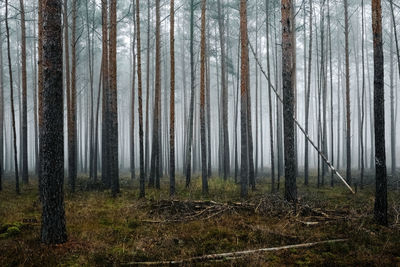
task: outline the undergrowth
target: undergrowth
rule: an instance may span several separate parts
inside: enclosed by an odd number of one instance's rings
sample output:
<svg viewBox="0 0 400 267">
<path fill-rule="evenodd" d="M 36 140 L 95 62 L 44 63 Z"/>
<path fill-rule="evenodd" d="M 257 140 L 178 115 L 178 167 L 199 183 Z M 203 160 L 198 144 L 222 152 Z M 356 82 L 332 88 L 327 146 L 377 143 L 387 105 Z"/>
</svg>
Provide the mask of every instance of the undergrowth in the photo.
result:
<svg viewBox="0 0 400 267">
<path fill-rule="evenodd" d="M 66 188 L 65 205 L 69 241 L 65 244 L 50 247 L 40 243 L 40 225 L 41 207 L 38 199 L 37 184 L 34 180 L 30 185 L 23 185 L 20 195 L 16 195 L 13 189 L 13 182 L 7 180 L 0 195 L 0 266 L 97 266 L 122 265 L 137 262 L 175 260 L 210 254 L 279 246 L 342 238 L 348 238 L 347 242 L 327 244 L 303 249 L 293 249 L 257 254 L 234 260 L 205 263 L 207 265 L 293 265 L 306 266 L 375 265 L 400 266 L 400 227 L 399 223 L 400 193 L 394 190 L 389 191 L 390 227 L 382 227 L 375 224 L 372 217 L 374 201 L 374 187 L 368 186 L 353 196 L 342 186 L 315 188 L 314 183 L 306 188 L 299 178 L 299 205 L 294 206 L 282 204 L 283 184 L 280 191 L 272 195 L 268 179 L 259 181 L 255 191 L 250 190 L 248 199 L 244 200 L 239 198 L 239 186 L 231 180 L 225 181 L 219 178 L 210 179 L 208 196 L 201 195 L 201 178 L 194 178 L 191 186 L 186 189 L 183 178 L 178 179 L 176 196 L 172 199 L 177 203 L 188 203 L 195 201 L 212 201 L 223 207 L 224 203 L 246 203 L 247 207 L 257 207 L 254 212 L 229 209 L 213 216 L 201 216 L 188 220 L 182 214 L 182 220 L 168 221 L 168 213 L 158 213 L 155 209 L 160 201 L 170 201 L 167 180 L 163 181 L 161 190 L 146 188 L 146 199 L 138 199 L 138 180 L 132 181 L 124 176 L 121 180 L 121 194 L 113 200 L 109 191 L 102 189 L 100 184 L 87 182 L 87 178 L 83 177 L 79 180 L 77 193 L 71 194 Z M 316 211 L 327 216 L 321 220 L 312 212 Z M 277 198 L 280 202 L 274 202 Z"/>
</svg>

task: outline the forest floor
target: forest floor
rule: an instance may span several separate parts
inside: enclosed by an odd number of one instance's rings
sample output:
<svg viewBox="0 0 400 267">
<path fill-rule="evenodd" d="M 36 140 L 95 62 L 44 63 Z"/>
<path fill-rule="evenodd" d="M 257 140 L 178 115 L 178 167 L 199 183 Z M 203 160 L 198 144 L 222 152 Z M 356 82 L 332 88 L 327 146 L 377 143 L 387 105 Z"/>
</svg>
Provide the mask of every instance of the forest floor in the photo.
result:
<svg viewBox="0 0 400 267">
<path fill-rule="evenodd" d="M 66 192 L 65 203 L 69 241 L 65 244 L 50 247 L 40 243 L 40 208 L 36 182 L 23 186 L 21 195 L 15 195 L 12 181 L 6 181 L 0 196 L 0 266 L 135 266 L 139 263 L 190 259 L 194 257 L 212 254 L 282 246 L 337 239 L 348 239 L 342 242 L 320 244 L 304 248 L 292 248 L 268 252 L 259 252 L 238 257 L 221 257 L 213 261 L 201 259 L 179 262 L 184 265 L 229 266 L 297 265 L 358 266 L 368 265 L 377 266 L 400 266 L 400 191 L 390 190 L 388 198 L 389 202 L 390 224 L 388 228 L 374 224 L 372 215 L 374 202 L 374 186 L 368 186 L 354 195 L 342 186 L 316 188 L 314 180 L 308 188 L 298 179 L 299 204 L 294 207 L 283 200 L 283 183 L 279 193 L 271 194 L 268 180 L 258 182 L 256 191 L 251 191 L 247 200 L 239 199 L 239 187 L 232 181 L 210 178 L 209 197 L 202 197 L 200 178 L 195 178 L 190 188 L 185 190 L 183 178 L 178 179 L 177 194 L 172 200 L 169 196 L 167 180 L 162 182 L 162 190 L 147 189 L 145 200 L 138 200 L 138 183 L 125 177 L 121 179 L 121 194 L 115 199 L 111 198 L 109 191 L 94 190 L 95 186 L 86 184 L 84 179 L 80 180 L 77 192 L 73 194 Z"/>
</svg>

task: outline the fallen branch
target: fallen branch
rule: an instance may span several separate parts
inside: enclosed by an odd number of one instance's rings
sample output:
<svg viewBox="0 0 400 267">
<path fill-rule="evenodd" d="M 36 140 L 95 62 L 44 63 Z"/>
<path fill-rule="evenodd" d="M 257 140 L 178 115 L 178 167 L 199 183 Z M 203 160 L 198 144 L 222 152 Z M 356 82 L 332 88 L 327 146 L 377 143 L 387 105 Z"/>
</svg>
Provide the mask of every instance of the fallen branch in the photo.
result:
<svg viewBox="0 0 400 267">
<path fill-rule="evenodd" d="M 299 248 L 305 248 L 314 246 L 322 244 L 334 243 L 343 242 L 347 241 L 349 239 L 335 239 L 333 240 L 322 241 L 316 242 L 299 244 L 283 246 L 279 247 L 266 248 L 251 250 L 241 251 L 228 253 L 214 254 L 189 258 L 187 259 L 172 261 L 143 262 L 132 262 L 123 265 L 126 266 L 154 266 L 165 265 L 163 266 L 170 265 L 179 265 L 197 262 L 202 262 L 222 260 L 229 260 L 234 259 L 248 255 L 258 253 L 265 252 L 269 252 L 283 250 Z"/>
</svg>

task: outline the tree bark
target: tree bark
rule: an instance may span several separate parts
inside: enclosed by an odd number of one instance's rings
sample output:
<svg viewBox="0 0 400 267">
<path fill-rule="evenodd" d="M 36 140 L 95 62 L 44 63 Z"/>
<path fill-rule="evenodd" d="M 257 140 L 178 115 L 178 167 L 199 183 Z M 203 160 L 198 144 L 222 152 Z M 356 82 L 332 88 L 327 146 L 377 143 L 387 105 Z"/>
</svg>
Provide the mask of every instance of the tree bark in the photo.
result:
<svg viewBox="0 0 400 267">
<path fill-rule="evenodd" d="M 293 116 L 294 114 L 294 93 L 292 81 L 293 81 L 292 76 L 293 72 L 295 52 L 292 41 L 295 27 L 292 20 L 292 12 L 293 4 L 292 0 L 282 0 L 281 3 L 282 25 L 282 68 L 283 90 L 284 122 L 284 147 L 285 169 L 285 197 L 286 201 L 297 202 L 296 169 L 294 142 L 295 133 Z"/>
<path fill-rule="evenodd" d="M 141 57 L 141 47 L 140 24 L 140 7 L 139 0 L 136 0 L 136 27 L 137 31 L 136 35 L 137 41 L 137 67 L 138 89 L 138 95 L 139 129 L 139 139 L 140 165 L 140 191 L 139 195 L 141 199 L 145 197 L 145 168 L 144 159 L 143 124 L 143 118 L 142 95 L 142 80 Z"/>
<path fill-rule="evenodd" d="M 206 139 L 205 116 L 205 70 L 206 72 L 205 65 L 206 43 L 205 37 L 206 39 L 206 0 L 202 0 L 201 5 L 201 50 L 200 85 L 200 110 L 201 144 L 202 180 L 202 191 L 203 195 L 208 195 L 208 182 L 207 161 L 207 154 Z"/>
<path fill-rule="evenodd" d="M 271 84 L 269 81 L 268 86 L 268 100 L 269 114 L 270 136 L 270 146 L 271 168 L 271 193 L 275 192 L 275 169 L 274 148 L 273 125 L 273 116 L 272 111 L 273 113 L 272 100 L 272 91 Z M 268 77 L 272 77 L 270 75 L 270 65 L 269 46 L 270 48 L 269 37 L 269 0 L 265 0 L 266 8 L 266 34 L 267 64 L 267 71 Z"/>
<path fill-rule="evenodd" d="M 43 8 L 43 68 L 43 117 L 41 131 L 41 144 L 40 149 L 41 159 L 41 170 L 43 191 L 42 208 L 43 206 L 41 232 L 41 242 L 48 244 L 57 244 L 66 242 L 67 238 L 64 205 L 64 194 L 63 190 L 64 170 L 63 115 L 63 66 L 62 49 L 61 0 L 46 0 L 42 2 Z"/>
<path fill-rule="evenodd" d="M 348 6 L 348 0 L 344 0 L 345 24 L 345 57 L 346 79 L 346 156 L 346 163 L 347 161 L 346 170 L 346 176 L 347 182 L 351 185 L 352 180 L 351 173 L 351 122 L 350 99 L 350 78 L 349 55 L 349 42 L 348 38 L 349 34 L 349 29 Z"/>
<path fill-rule="evenodd" d="M 241 197 L 247 197 L 248 193 L 249 164 L 248 151 L 248 126 L 247 124 L 248 120 L 247 111 L 248 81 L 248 47 L 247 14 L 247 5 L 246 0 L 240 0 L 240 27 L 241 49 L 241 177 Z"/>
<path fill-rule="evenodd" d="M 385 143 L 385 118 L 384 95 L 384 61 L 382 35 L 382 17 L 381 0 L 372 0 L 372 22 L 373 36 L 374 58 L 374 117 L 375 139 L 375 149 L 376 187 L 374 213 L 375 220 L 382 225 L 388 225 L 387 210 L 387 173 L 386 166 Z"/>
<path fill-rule="evenodd" d="M 160 166 L 161 142 L 160 133 L 161 119 L 160 121 L 161 109 L 160 105 L 161 99 L 161 58 L 160 43 L 161 39 L 160 32 L 160 0 L 156 0 L 156 66 L 155 95 L 154 104 L 153 127 L 152 153 L 151 162 L 151 166 L 149 182 L 150 188 L 155 186 L 158 190 L 160 186 Z"/>
<path fill-rule="evenodd" d="M 171 70 L 170 85 L 170 194 L 171 196 L 175 195 L 175 54 L 174 25 L 175 21 L 174 0 L 171 0 L 170 3 L 170 60 Z"/>
<path fill-rule="evenodd" d="M 226 61 L 225 40 L 225 36 L 224 15 L 221 9 L 221 0 L 217 0 L 218 18 L 218 22 L 219 34 L 221 53 L 221 77 L 222 99 L 222 124 L 223 132 L 222 130 L 223 139 L 222 137 L 223 157 L 222 163 L 223 165 L 223 174 L 224 180 L 228 179 L 230 167 L 229 142 L 228 119 L 228 91 L 226 79 Z"/>
<path fill-rule="evenodd" d="M 311 86 L 311 82 L 312 60 L 312 53 L 313 33 L 313 29 L 312 25 L 313 21 L 313 13 L 312 0 L 309 1 L 310 6 L 309 29 L 310 33 L 309 34 L 309 40 L 308 63 L 308 74 L 305 105 L 305 129 L 307 136 L 309 133 L 309 112 L 310 104 Z M 304 180 L 305 185 L 308 185 L 309 181 L 309 156 L 308 140 L 305 140 L 305 153 Z"/>
<path fill-rule="evenodd" d="M 194 103 L 195 88 L 194 55 L 194 13 L 195 5 L 194 0 L 191 0 L 190 5 L 190 62 L 190 66 L 191 88 L 190 105 L 189 110 L 189 125 L 187 143 L 186 160 L 186 187 L 189 187 L 191 180 L 191 158 L 193 138 L 193 125 Z"/>
<path fill-rule="evenodd" d="M 109 127 L 110 151 L 109 157 L 110 163 L 111 187 L 111 192 L 114 197 L 120 192 L 119 179 L 118 151 L 118 118 L 117 95 L 117 60 L 116 56 L 117 42 L 117 0 L 110 0 L 110 21 L 109 44 L 109 56 L 110 92 L 110 111 L 109 109 L 110 123 Z"/>
<path fill-rule="evenodd" d="M 28 173 L 28 145 L 27 138 L 28 140 L 27 117 L 27 78 L 26 55 L 26 31 L 25 20 L 24 1 L 20 0 L 21 29 L 21 44 L 22 76 L 22 141 L 21 148 L 22 160 L 21 164 L 22 170 L 22 182 L 26 184 L 29 182 Z"/>
</svg>

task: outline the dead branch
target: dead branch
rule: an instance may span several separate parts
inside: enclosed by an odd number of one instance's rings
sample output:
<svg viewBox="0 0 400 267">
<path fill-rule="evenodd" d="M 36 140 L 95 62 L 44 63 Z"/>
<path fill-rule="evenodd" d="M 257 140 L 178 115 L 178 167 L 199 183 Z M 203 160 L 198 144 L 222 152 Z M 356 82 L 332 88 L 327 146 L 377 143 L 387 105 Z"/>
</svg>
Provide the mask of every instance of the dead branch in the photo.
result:
<svg viewBox="0 0 400 267">
<path fill-rule="evenodd" d="M 207 255 L 189 258 L 180 260 L 149 262 L 133 262 L 122 265 L 124 266 L 153 266 L 180 265 L 193 263 L 198 262 L 205 262 L 223 260 L 230 260 L 257 253 L 270 252 L 282 250 L 292 249 L 299 248 L 305 248 L 323 244 L 343 242 L 347 241 L 349 239 L 333 239 L 335 240 L 320 241 L 316 242 L 299 244 L 268 248 L 264 248 L 252 250 L 241 251 L 228 253 L 214 254 Z"/>
</svg>

